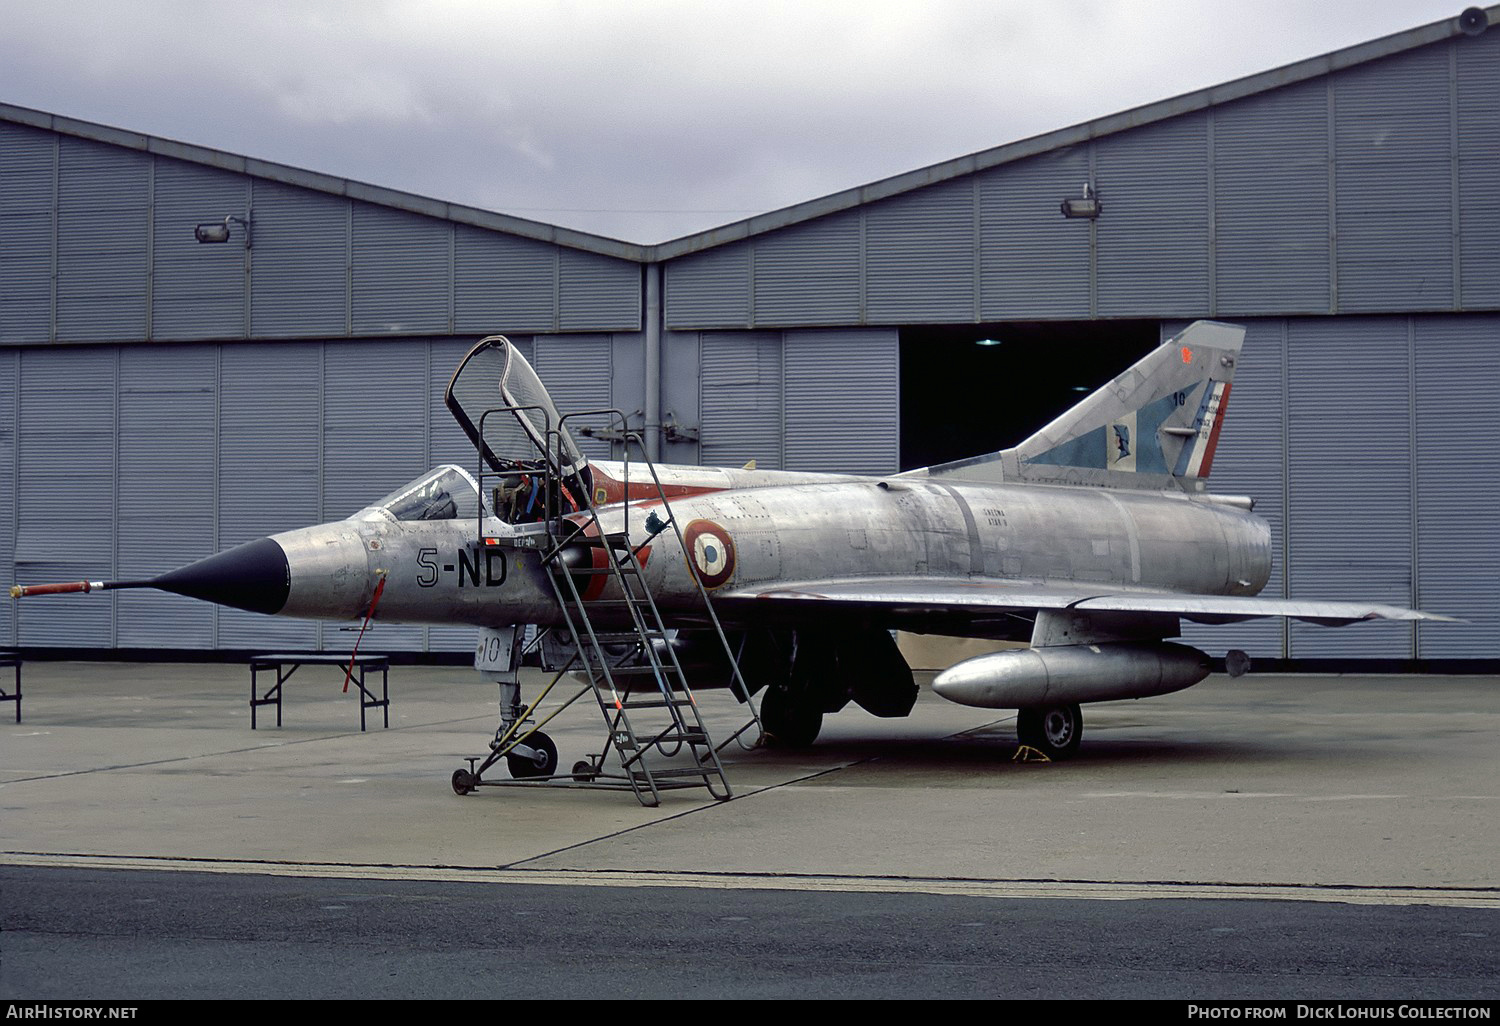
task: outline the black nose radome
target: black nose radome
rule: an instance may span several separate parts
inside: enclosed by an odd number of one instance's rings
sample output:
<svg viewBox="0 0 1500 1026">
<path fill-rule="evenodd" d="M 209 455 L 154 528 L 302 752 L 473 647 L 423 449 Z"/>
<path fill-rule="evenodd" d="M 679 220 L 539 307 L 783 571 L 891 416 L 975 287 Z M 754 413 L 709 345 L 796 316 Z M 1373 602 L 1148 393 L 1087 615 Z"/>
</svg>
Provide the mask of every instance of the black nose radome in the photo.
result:
<svg viewBox="0 0 1500 1026">
<path fill-rule="evenodd" d="M 290 569 L 285 550 L 271 538 L 262 538 L 238 546 L 161 575 L 149 583 L 153 587 L 181 595 L 258 613 L 276 614 L 286 605 L 290 590 Z"/>
</svg>

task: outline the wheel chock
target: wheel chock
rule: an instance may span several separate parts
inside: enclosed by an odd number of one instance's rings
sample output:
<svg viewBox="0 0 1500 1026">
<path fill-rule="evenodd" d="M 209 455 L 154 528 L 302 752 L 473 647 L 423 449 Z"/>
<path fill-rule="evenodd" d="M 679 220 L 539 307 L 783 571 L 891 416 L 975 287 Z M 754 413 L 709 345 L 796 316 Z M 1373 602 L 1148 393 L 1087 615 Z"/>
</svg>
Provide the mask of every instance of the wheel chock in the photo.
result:
<svg viewBox="0 0 1500 1026">
<path fill-rule="evenodd" d="M 1053 761 L 1050 757 L 1040 750 L 1025 744 L 1019 745 L 1012 758 L 1012 762 L 1025 763 L 1049 763 Z"/>
</svg>

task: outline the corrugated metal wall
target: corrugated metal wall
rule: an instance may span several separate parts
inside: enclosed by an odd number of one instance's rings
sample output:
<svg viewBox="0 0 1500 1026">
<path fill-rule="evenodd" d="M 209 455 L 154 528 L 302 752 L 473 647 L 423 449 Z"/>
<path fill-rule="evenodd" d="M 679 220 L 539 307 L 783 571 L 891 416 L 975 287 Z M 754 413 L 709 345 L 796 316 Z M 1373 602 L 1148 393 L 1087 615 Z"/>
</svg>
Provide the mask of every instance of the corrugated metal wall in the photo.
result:
<svg viewBox="0 0 1500 1026">
<path fill-rule="evenodd" d="M 216 529 L 218 353 L 210 346 L 172 347 L 122 347 L 117 350 L 119 366 L 114 518 L 118 577 L 127 580 L 146 579 L 218 550 Z M 114 644 L 120 647 L 208 648 L 214 637 L 214 608 L 203 603 L 186 603 L 160 592 L 130 591 L 114 595 L 116 618 Z M 169 625 L 170 645 L 163 646 L 163 625 Z M 106 596 L 88 596 L 85 601 L 109 602 Z"/>
<path fill-rule="evenodd" d="M 250 254 L 242 245 L 203 245 L 196 242 L 191 227 L 206 219 L 203 210 L 243 213 L 249 207 L 250 181 L 240 176 L 165 160 L 155 167 L 151 243 L 151 337 L 164 340 L 244 337 L 246 333 L 247 289 Z M 223 214 L 206 216 L 221 221 Z"/>
<path fill-rule="evenodd" d="M 0 351 L 0 568 L 15 568 L 15 505 L 18 479 L 16 453 L 16 428 L 19 410 L 17 385 L 20 357 L 19 350 Z M 13 645 L 15 641 L 14 601 L 2 601 L 0 605 L 0 646 Z"/>
<path fill-rule="evenodd" d="M 863 318 L 862 219 L 858 212 L 841 214 L 772 234 L 756 244 L 753 304 L 757 320 L 769 324 L 800 323 L 842 324 L 859 322 Z M 820 283 L 816 290 L 806 288 L 811 279 Z"/>
<path fill-rule="evenodd" d="M 1303 83 L 1212 110 L 1214 205 L 1214 289 L 1221 310 L 1247 314 L 1316 314 L 1330 311 L 1330 227 L 1328 85 L 1322 80 Z"/>
<path fill-rule="evenodd" d="M 252 285 L 251 333 L 253 337 L 324 337 L 345 334 L 349 329 L 350 204 L 338 198 L 274 183 L 255 182 L 253 186 L 255 213 Z M 213 208 L 201 212 L 199 217 L 215 217 Z"/>
<path fill-rule="evenodd" d="M 110 347 L 20 351 L 18 402 L 15 580 L 64 581 L 116 576 L 116 532 L 111 521 L 117 507 L 116 470 L 118 348 Z M 114 645 L 113 603 L 109 597 L 92 595 L 54 607 L 15 603 L 20 644 L 108 648 Z"/>
<path fill-rule="evenodd" d="M 708 249 L 666 264 L 662 275 L 668 328 L 722 328 L 749 327 L 756 321 L 752 314 L 752 287 L 751 260 L 754 250 L 764 244 L 760 239 Z M 776 306 L 782 310 L 788 305 L 813 310 L 814 323 L 825 303 L 834 304 L 838 299 L 823 293 L 823 271 L 834 265 L 832 260 L 824 262 L 811 255 L 797 258 L 808 268 L 804 274 L 794 274 L 789 282 L 784 275 L 777 275 Z M 848 227 L 828 228 L 832 218 L 787 230 L 810 238 L 830 229 L 838 237 L 848 234 Z M 778 240 L 781 247 L 806 252 L 796 238 Z M 838 251 L 832 242 L 825 247 L 806 247 L 820 249 L 825 253 Z"/>
<path fill-rule="evenodd" d="M 507 331 L 552 331 L 558 321 L 557 299 L 559 266 L 556 248 L 528 239 L 484 231 L 468 226 L 458 226 L 455 235 L 455 273 L 456 277 L 455 330 L 485 334 L 496 330 L 496 325 L 505 325 Z"/>
<path fill-rule="evenodd" d="M 878 331 L 788 331 L 784 337 L 783 376 L 785 381 L 783 450 L 786 469 L 869 474 L 893 473 L 899 469 L 899 334 L 896 330 Z"/>
<path fill-rule="evenodd" d="M 1259 656 L 1309 658 L 1495 658 L 1500 651 L 1500 546 L 1500 458 L 1482 426 L 1500 418 L 1500 315 L 1278 319 L 1247 321 L 1248 332 L 1211 481 L 1215 493 L 1250 495 L 1272 527 L 1275 564 L 1265 594 L 1298 598 L 1369 599 L 1461 617 L 1466 624 L 1360 624 L 1335 630 L 1294 623 L 1289 632 L 1277 621 L 1214 628 L 1188 626 L 1185 637 L 1214 651 L 1237 646 Z M 1164 324 L 1164 336 L 1182 327 Z"/>
<path fill-rule="evenodd" d="M 1406 606 L 1413 602 L 1413 541 L 1411 341 L 1407 318 L 1341 318 L 1315 321 L 1295 321 L 1288 326 L 1287 366 L 1289 450 L 1288 501 L 1291 512 L 1287 541 L 1290 595 L 1300 598 L 1359 598 Z M 1399 658 L 1412 656 L 1413 628 L 1407 624 L 1383 623 L 1336 631 L 1303 624 L 1291 625 L 1291 652 L 1297 657 L 1340 656 Z"/>
<path fill-rule="evenodd" d="M 1456 202 L 1461 230 L 1458 237 L 1462 305 L 1467 308 L 1500 308 L 1500 204 L 1488 200 L 1500 194 L 1500 32 L 1489 31 L 1472 45 L 1453 47 L 1454 100 L 1453 111 L 1455 136 L 1457 144 L 1457 191 Z"/>
<path fill-rule="evenodd" d="M 378 345 L 367 342 L 327 342 L 322 348 L 322 508 L 319 521 L 343 519 L 433 466 L 427 455 L 429 403 L 427 394 L 429 347 L 422 342 L 404 342 L 398 345 Z M 379 625 L 367 638 L 372 649 L 420 650 L 424 647 L 422 627 Z M 335 624 L 322 626 L 324 647 L 339 648 L 352 644 L 352 637 L 340 641 Z"/>
<path fill-rule="evenodd" d="M 877 474 L 899 470 L 899 337 L 894 330 L 843 329 L 776 332 L 703 332 L 699 338 L 701 463 L 737 467 L 754 458 L 757 468 Z"/>
<path fill-rule="evenodd" d="M 1318 78 L 1110 134 L 666 262 L 667 325 L 679 330 L 863 324 L 966 323 L 1002 320 L 1431 312 L 1494 308 L 1500 301 L 1500 213 L 1490 200 L 1500 183 L 1500 31 L 1423 46 Z M 1094 182 L 1104 208 L 1096 222 L 1065 220 L 1057 209 L 1063 198 L 1079 195 L 1084 181 Z"/>
<path fill-rule="evenodd" d="M 1208 271 L 1212 263 L 1209 241 L 1209 114 L 1194 114 L 1151 125 L 1127 134 L 1105 137 L 1095 145 L 1096 187 L 1106 206 L 1097 222 L 1096 315 L 1110 317 L 1191 315 L 1195 311 L 1213 308 Z"/>
<path fill-rule="evenodd" d="M 351 332 L 358 335 L 447 332 L 453 300 L 452 224 L 370 204 L 354 203 L 351 209 Z"/>
<path fill-rule="evenodd" d="M 144 154 L 64 136 L 60 138 L 57 190 L 55 318 L 57 337 L 94 340 L 129 340 L 143 337 L 147 330 L 150 222 L 153 162 Z"/>
<path fill-rule="evenodd" d="M 1451 118 L 1450 47 L 1427 47 L 1333 76 L 1331 94 L 1335 148 L 1334 184 L 1336 191 L 1337 309 L 1348 312 L 1451 309 L 1455 302 L 1452 152 L 1457 143 Z"/>
<path fill-rule="evenodd" d="M 319 522 L 322 508 L 321 424 L 323 389 L 322 345 L 310 343 L 226 345 L 220 351 L 219 484 L 219 547 L 226 548 L 280 531 Z M 217 646 L 227 648 L 306 648 L 317 644 L 318 625 L 274 618 L 228 609 L 218 609 Z"/>
<path fill-rule="evenodd" d="M 0 402 L 0 563 L 24 581 L 143 576 L 269 533 L 345 515 L 436 462 L 474 463 L 472 449 L 441 406 L 441 392 L 460 356 L 478 336 L 498 331 L 607 332 L 581 342 L 560 336 L 548 342 L 548 354 L 578 363 L 563 375 L 590 405 L 611 405 L 611 362 L 593 359 L 598 340 L 639 363 L 642 288 L 640 264 L 70 136 L 0 122 L 0 342 L 26 348 L 4 350 Z M 260 617 L 142 592 L 124 592 L 15 613 L 8 604 L 0 621 L 0 643 L 93 647 L 223 648 L 345 646 L 335 628 Z M 366 642 L 374 648 L 468 649 L 469 631 L 385 628 Z M 230 216 L 253 220 L 252 247 L 234 223 L 229 244 L 199 245 L 192 228 Z M 141 342 L 246 339 L 265 343 L 145 346 Z M 627 368 L 622 380 L 635 408 L 643 372 Z M 128 342 L 124 347 L 31 348 L 39 343 Z M 368 338 L 386 334 L 405 337 L 374 345 Z"/>
<path fill-rule="evenodd" d="M 781 333 L 706 332 L 701 335 L 701 396 L 700 461 L 709 466 L 741 466 L 754 459 L 759 469 L 776 470 L 783 469 L 783 346 Z"/>
<path fill-rule="evenodd" d="M 955 319 L 975 319 L 975 275 L 976 195 L 972 180 L 962 179 L 923 189 L 899 198 L 872 204 L 865 208 L 865 262 L 866 294 L 864 322 L 880 324 L 927 323 Z M 967 306 L 967 317 L 957 314 Z"/>
<path fill-rule="evenodd" d="M 57 178 L 56 167 L 59 136 L 18 126 L 0 128 L 0 344 L 48 337 L 52 316 L 52 286 Z"/>
<path fill-rule="evenodd" d="M 1077 146 L 1043 155 L 1011 166 L 1005 173 L 979 175 L 980 251 L 981 320 L 990 321 L 1013 319 L 1086 319 L 1092 316 L 1093 222 L 1082 219 L 1063 220 L 1057 210 L 1063 194 L 1080 196 L 1083 183 L 1092 181 L 1089 147 Z"/>
<path fill-rule="evenodd" d="M 200 340 L 473 333 L 497 331 L 610 332 L 641 330 L 641 266 L 633 261 L 483 230 L 436 218 L 67 135 L 0 122 L 0 343 Z M 245 248 L 243 227 L 232 223 L 229 243 L 200 245 L 192 234 L 199 223 L 222 223 L 226 216 L 252 220 L 252 247 Z"/>
<path fill-rule="evenodd" d="M 1418 317 L 1413 322 L 1415 413 L 1414 479 L 1416 490 L 1417 603 L 1423 608 L 1465 618 L 1469 625 L 1420 625 L 1418 653 L 1421 657 L 1495 658 L 1500 652 L 1500 511 L 1500 449 L 1492 442 L 1487 425 L 1500 422 L 1500 315 L 1484 317 Z"/>
</svg>

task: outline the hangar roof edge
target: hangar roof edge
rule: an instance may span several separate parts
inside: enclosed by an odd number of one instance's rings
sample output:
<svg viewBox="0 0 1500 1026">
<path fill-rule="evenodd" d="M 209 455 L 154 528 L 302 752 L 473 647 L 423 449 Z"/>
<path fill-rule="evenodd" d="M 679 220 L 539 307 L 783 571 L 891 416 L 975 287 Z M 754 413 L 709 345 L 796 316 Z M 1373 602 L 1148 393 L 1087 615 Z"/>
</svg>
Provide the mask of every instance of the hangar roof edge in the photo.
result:
<svg viewBox="0 0 1500 1026">
<path fill-rule="evenodd" d="M 997 146 L 647 247 L 645 258 L 655 263 L 685 256 L 1029 157 L 1201 110 L 1463 35 L 1456 16 L 1343 48 L 1339 50 L 1021 140 Z M 1481 8 L 1488 17 L 1491 31 L 1500 31 L 1500 4 Z"/>
<path fill-rule="evenodd" d="M 639 262 L 646 258 L 646 246 L 419 195 L 259 159 L 0 102 L 0 121 L 13 123 L 198 164 L 433 217 L 626 260 Z"/>
</svg>

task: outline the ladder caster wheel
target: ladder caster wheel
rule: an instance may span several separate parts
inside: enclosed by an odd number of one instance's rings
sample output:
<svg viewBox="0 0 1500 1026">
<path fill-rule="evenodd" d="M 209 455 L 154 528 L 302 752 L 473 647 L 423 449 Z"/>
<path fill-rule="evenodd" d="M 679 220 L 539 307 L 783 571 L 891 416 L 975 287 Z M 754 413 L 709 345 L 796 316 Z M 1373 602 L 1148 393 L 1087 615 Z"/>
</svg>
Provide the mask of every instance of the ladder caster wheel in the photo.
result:
<svg viewBox="0 0 1500 1026">
<path fill-rule="evenodd" d="M 580 760 L 573 765 L 572 770 L 572 777 L 575 782 L 584 783 L 590 782 L 594 780 L 596 775 L 592 762 L 587 760 Z"/>
<path fill-rule="evenodd" d="M 510 754 L 506 756 L 508 767 L 513 778 L 520 779 L 551 776 L 556 772 L 558 761 L 557 751 L 554 743 L 548 735 L 539 731 L 532 733 L 522 743 L 542 754 L 543 760 L 540 764 L 533 759 L 519 754 Z"/>
<path fill-rule="evenodd" d="M 476 781 L 474 775 L 466 769 L 457 769 L 452 776 L 452 787 L 456 795 L 464 796 L 473 792 L 476 788 Z"/>
</svg>

